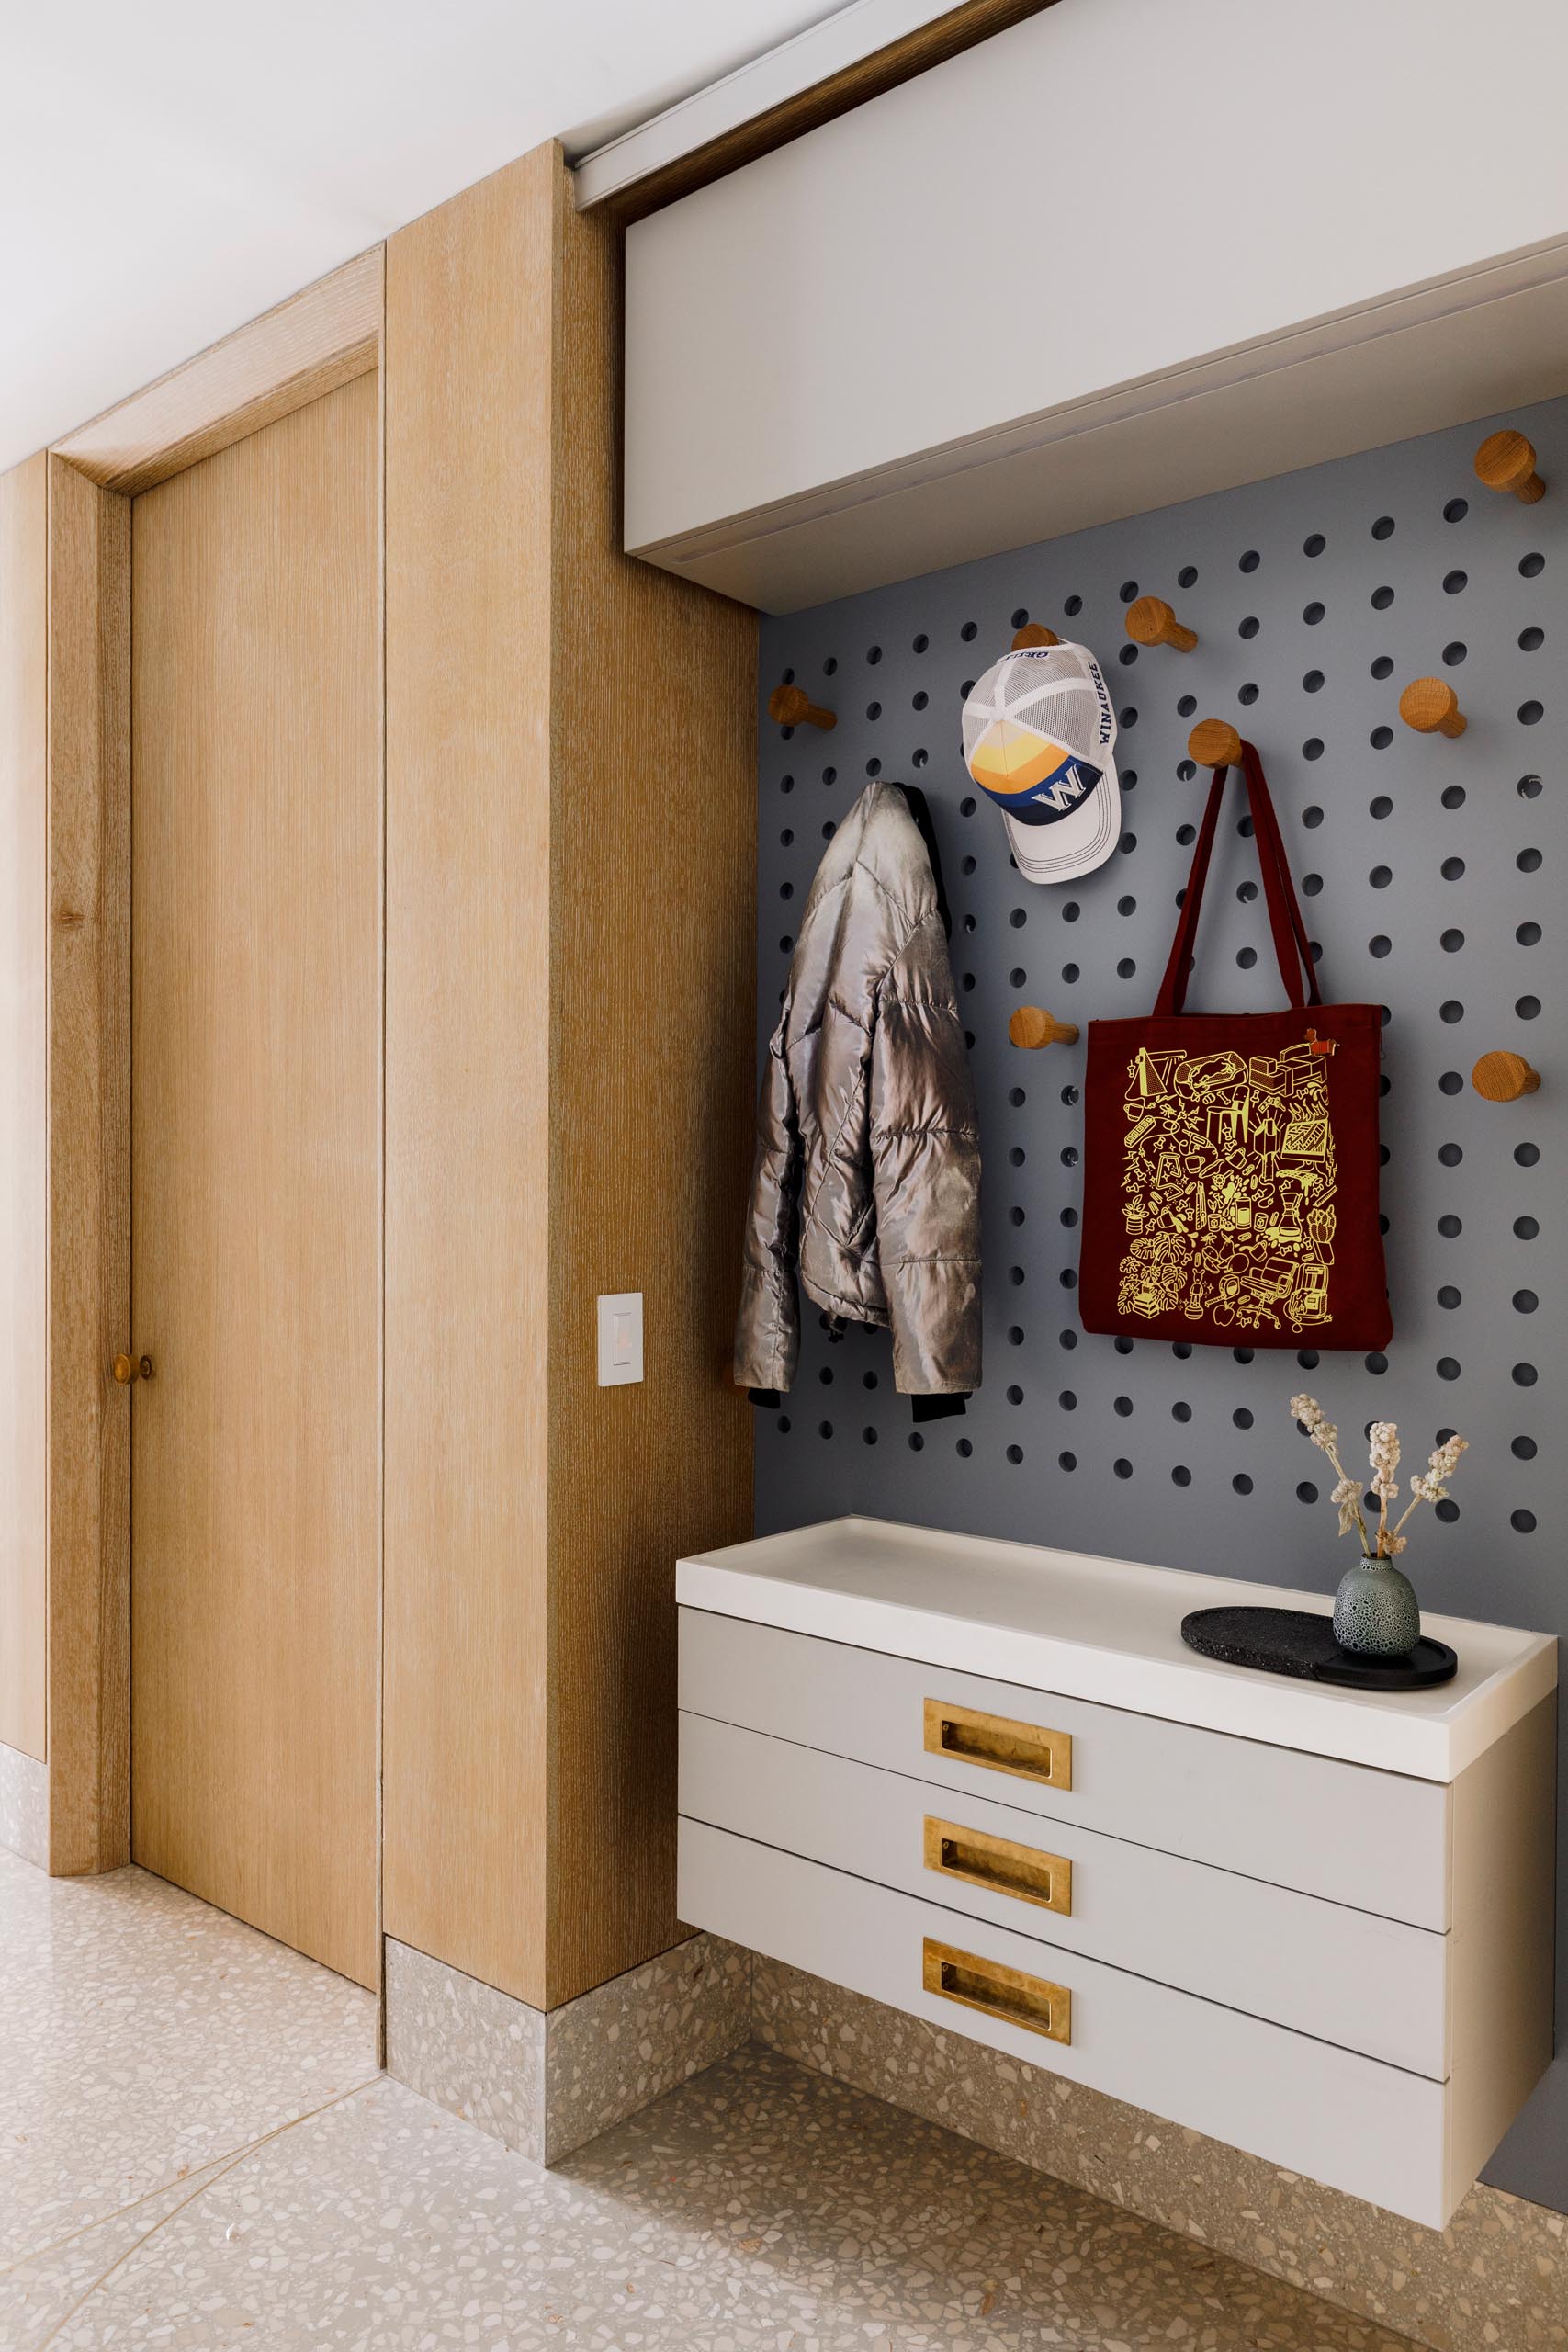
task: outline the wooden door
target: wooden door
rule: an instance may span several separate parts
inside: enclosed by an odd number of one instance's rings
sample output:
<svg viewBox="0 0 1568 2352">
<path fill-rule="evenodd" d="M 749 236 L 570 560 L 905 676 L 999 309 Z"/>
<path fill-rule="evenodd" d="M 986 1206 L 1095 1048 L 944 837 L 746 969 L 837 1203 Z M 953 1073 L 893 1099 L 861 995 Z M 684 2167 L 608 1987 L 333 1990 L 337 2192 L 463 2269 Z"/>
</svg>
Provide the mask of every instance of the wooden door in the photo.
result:
<svg viewBox="0 0 1568 2352">
<path fill-rule="evenodd" d="M 154 1368 L 132 1391 L 132 1854 L 139 1862 L 365 1984 L 378 1982 L 378 1757 L 380 1477 L 382 800 L 377 377 L 365 375 L 137 497 L 132 516 L 132 1345 Z"/>
</svg>

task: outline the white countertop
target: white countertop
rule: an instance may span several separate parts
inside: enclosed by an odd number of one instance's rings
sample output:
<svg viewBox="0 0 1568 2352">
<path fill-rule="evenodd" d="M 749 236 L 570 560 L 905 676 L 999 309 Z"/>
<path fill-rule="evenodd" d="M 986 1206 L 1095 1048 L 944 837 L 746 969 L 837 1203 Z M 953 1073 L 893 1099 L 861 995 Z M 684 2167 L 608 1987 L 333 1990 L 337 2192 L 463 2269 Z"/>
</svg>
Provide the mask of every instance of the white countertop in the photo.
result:
<svg viewBox="0 0 1568 2352">
<path fill-rule="evenodd" d="M 1556 1686 L 1555 1638 L 1469 1620 L 1424 1614 L 1424 1631 L 1456 1650 L 1460 1672 L 1450 1683 L 1411 1694 L 1361 1693 L 1201 1658 L 1180 1640 L 1180 1619 L 1197 1608 L 1229 1605 L 1276 1605 L 1331 1613 L 1331 1597 L 850 1516 L 682 1559 L 676 1592 L 681 1604 L 1021 1685 L 1441 1782 L 1451 1781 Z"/>
</svg>

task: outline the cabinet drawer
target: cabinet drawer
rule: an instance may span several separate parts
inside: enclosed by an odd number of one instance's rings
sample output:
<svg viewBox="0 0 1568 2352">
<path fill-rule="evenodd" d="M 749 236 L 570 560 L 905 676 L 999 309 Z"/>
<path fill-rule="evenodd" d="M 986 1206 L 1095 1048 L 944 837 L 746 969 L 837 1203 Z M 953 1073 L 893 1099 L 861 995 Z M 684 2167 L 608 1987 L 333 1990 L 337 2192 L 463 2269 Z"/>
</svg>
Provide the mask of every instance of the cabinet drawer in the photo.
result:
<svg viewBox="0 0 1568 2352">
<path fill-rule="evenodd" d="M 1012 1685 L 686 1607 L 681 1611 L 681 1705 L 684 1710 L 906 1775 L 950 1792 L 973 1794 L 1441 1933 L 1449 1927 L 1449 1790 L 1443 1785 Z"/>
<path fill-rule="evenodd" d="M 681 1821 L 678 1906 L 683 1919 L 1032 2065 L 1089 2086 L 1434 2228 L 1445 2224 L 1444 2157 L 1448 2095 L 1442 2085 L 957 1912 L 694 1821 Z"/>
<path fill-rule="evenodd" d="M 915 1779 L 684 1713 L 680 1730 L 680 1814 L 882 1884 L 1068 1951 L 1076 1951 L 1439 2081 L 1448 2076 L 1448 1937 L 1055 1820 L 1048 1821 L 976 1791 L 949 1793 Z"/>
</svg>

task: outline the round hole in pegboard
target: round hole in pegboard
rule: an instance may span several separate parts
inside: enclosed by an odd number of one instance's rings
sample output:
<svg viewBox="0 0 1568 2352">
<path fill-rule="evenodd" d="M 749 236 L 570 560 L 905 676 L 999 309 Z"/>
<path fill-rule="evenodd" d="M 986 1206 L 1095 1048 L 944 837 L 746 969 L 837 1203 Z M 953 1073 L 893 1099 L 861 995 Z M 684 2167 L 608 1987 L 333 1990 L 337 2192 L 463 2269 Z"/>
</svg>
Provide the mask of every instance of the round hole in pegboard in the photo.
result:
<svg viewBox="0 0 1568 2352">
<path fill-rule="evenodd" d="M 1532 873 L 1540 870 L 1544 859 L 1539 847 L 1527 846 L 1517 854 L 1515 862 L 1518 870 L 1524 873 Z"/>
<path fill-rule="evenodd" d="M 1325 605 L 1320 601 L 1314 600 L 1304 606 L 1301 616 L 1304 624 L 1310 627 L 1314 627 L 1321 623 L 1325 615 Z"/>
<path fill-rule="evenodd" d="M 1124 980 L 1134 978 L 1136 972 L 1136 962 L 1131 958 L 1121 958 L 1116 967 L 1118 976 Z"/>
<path fill-rule="evenodd" d="M 922 688 L 912 696 L 911 707 L 918 712 L 922 711 L 928 707 L 930 699 L 929 694 Z"/>
<path fill-rule="evenodd" d="M 1117 715 L 1119 729 L 1127 732 L 1138 723 L 1139 712 L 1135 707 L 1129 706 L 1122 708 Z"/>
<path fill-rule="evenodd" d="M 1258 959 L 1257 951 L 1248 944 L 1236 951 L 1235 959 L 1238 967 L 1247 971 L 1256 966 Z"/>
<path fill-rule="evenodd" d="M 978 625 L 973 620 L 967 620 L 962 626 L 959 632 L 962 642 L 968 643 L 975 641 L 978 634 Z"/>
<path fill-rule="evenodd" d="M 1462 878 L 1466 871 L 1466 862 L 1462 857 L 1451 856 L 1442 861 L 1439 870 L 1444 881 L 1454 882 Z"/>
<path fill-rule="evenodd" d="M 1254 1416 L 1251 1410 L 1246 1408 L 1237 1408 L 1232 1413 L 1233 1425 L 1239 1430 L 1250 1430 L 1254 1425 Z"/>
<path fill-rule="evenodd" d="M 1534 1142 L 1527 1141 L 1515 1146 L 1513 1157 L 1517 1165 L 1523 1167 L 1533 1167 L 1539 1163 L 1540 1157 L 1540 1148 Z"/>
<path fill-rule="evenodd" d="M 1008 1386 L 1006 1393 L 1009 1403 L 1016 1408 L 1023 1403 L 1025 1393 L 1021 1386 L 1016 1384 L 1012 1384 Z"/>
<path fill-rule="evenodd" d="M 1509 1523 L 1512 1529 L 1522 1533 L 1533 1532 L 1537 1525 L 1536 1516 L 1526 1508 L 1517 1508 L 1511 1512 Z"/>
<path fill-rule="evenodd" d="M 1242 554 L 1238 560 L 1238 569 L 1244 573 L 1251 573 L 1257 571 L 1260 564 L 1261 559 L 1258 549 L 1248 549 Z"/>
<path fill-rule="evenodd" d="M 1527 578 L 1537 578 L 1545 569 L 1545 558 L 1540 552 L 1532 551 L 1525 555 L 1519 561 L 1517 568 L 1520 574 Z"/>
<path fill-rule="evenodd" d="M 1543 705 L 1539 700 L 1529 699 L 1519 706 L 1517 716 L 1520 725 L 1535 726 L 1543 715 Z"/>
<path fill-rule="evenodd" d="M 1080 916 L 1081 909 L 1079 902 L 1070 899 L 1064 902 L 1060 909 L 1061 919 L 1066 922 L 1076 922 Z"/>
<path fill-rule="evenodd" d="M 1236 697 L 1238 703 L 1249 707 L 1256 704 L 1259 697 L 1259 689 L 1257 684 L 1249 681 L 1238 688 Z"/>
<path fill-rule="evenodd" d="M 1172 1482 L 1182 1488 L 1190 1486 L 1192 1479 L 1192 1473 L 1186 1464 L 1178 1464 L 1173 1466 L 1170 1474 Z"/>
<path fill-rule="evenodd" d="M 795 779 L 793 775 L 785 775 L 781 778 L 779 786 L 781 793 L 788 794 L 793 791 L 795 785 Z"/>
<path fill-rule="evenodd" d="M 878 644 L 874 644 L 867 649 L 864 659 L 869 665 L 874 666 L 880 663 L 883 658 L 883 648 Z"/>
<path fill-rule="evenodd" d="M 1010 985 L 1015 989 L 1020 989 L 1025 986 L 1028 975 L 1022 967 L 1014 967 L 1010 972 L 1009 978 Z"/>
<path fill-rule="evenodd" d="M 1533 1216 L 1526 1215 L 1516 1218 L 1513 1223 L 1512 1231 L 1517 1238 L 1529 1240 L 1538 1237 L 1540 1230 L 1539 1221 Z"/>
<path fill-rule="evenodd" d="M 1122 666 L 1130 666 L 1137 661 L 1139 654 L 1139 649 L 1135 644 L 1126 643 L 1118 651 L 1118 662 Z"/>
<path fill-rule="evenodd" d="M 832 764 L 827 764 L 821 772 L 821 780 L 824 786 L 830 786 L 837 782 L 838 772 L 836 766 Z"/>
<path fill-rule="evenodd" d="M 1016 1168 L 1025 1164 L 1027 1155 L 1022 1147 L 1015 1146 L 1010 1148 L 1008 1156 L 1010 1163 Z"/>
<path fill-rule="evenodd" d="M 973 1442 L 966 1437 L 961 1437 L 956 1442 L 955 1452 L 962 1458 L 967 1459 L 972 1456 L 974 1450 Z"/>
<path fill-rule="evenodd" d="M 1511 1377 L 1515 1385 L 1524 1387 L 1534 1386 L 1539 1377 L 1537 1367 L 1527 1362 L 1519 1362 L 1512 1367 Z"/>
<path fill-rule="evenodd" d="M 1511 1442 L 1510 1451 L 1516 1458 L 1522 1460 L 1533 1460 L 1539 1452 L 1536 1441 L 1528 1435 L 1517 1435 Z"/>
<path fill-rule="evenodd" d="M 1538 1310 L 1540 1303 L 1538 1295 L 1527 1288 L 1514 1292 L 1511 1302 L 1515 1311 L 1521 1314 L 1533 1314 Z"/>
<path fill-rule="evenodd" d="M 1063 1348 L 1068 1350 L 1076 1349 L 1077 1342 L 1077 1334 L 1076 1330 L 1066 1326 L 1058 1334 L 1058 1344 Z"/>
<path fill-rule="evenodd" d="M 1297 1363 L 1300 1367 L 1306 1370 L 1315 1370 L 1318 1366 L 1320 1359 L 1317 1350 L 1304 1349 L 1297 1351 Z"/>
<path fill-rule="evenodd" d="M 1195 585 L 1200 575 L 1198 567 L 1189 564 L 1181 567 L 1177 575 L 1177 582 L 1179 587 L 1186 589 Z"/>
<path fill-rule="evenodd" d="M 1297 1499 L 1304 1504 L 1314 1504 L 1319 1498 L 1319 1489 L 1311 1481 L 1302 1481 L 1297 1486 L 1295 1491 Z"/>
<path fill-rule="evenodd" d="M 1521 631 L 1517 641 L 1520 650 L 1529 652 L 1539 650 L 1544 642 L 1544 632 L 1540 627 L 1530 626 Z"/>
<path fill-rule="evenodd" d="M 917 655 L 923 655 L 929 650 L 930 639 L 926 633 L 922 632 L 915 636 L 912 641 L 912 650 Z"/>
<path fill-rule="evenodd" d="M 1393 673 L 1393 663 L 1391 658 L 1386 656 L 1381 656 L 1374 659 L 1370 668 L 1370 674 L 1376 680 L 1384 680 Z"/>
<path fill-rule="evenodd" d="M 1253 639 L 1259 634 L 1260 623 L 1257 616 L 1247 616 L 1242 619 L 1238 626 L 1237 635 L 1244 639 Z"/>
<path fill-rule="evenodd" d="M 1250 1476 L 1243 1472 L 1233 1476 L 1231 1482 L 1233 1490 L 1240 1497 L 1249 1496 L 1253 1491 L 1254 1482 Z"/>
<path fill-rule="evenodd" d="M 1519 778 L 1516 787 L 1517 796 L 1528 800 L 1539 797 L 1542 790 L 1542 778 L 1537 774 L 1527 774 Z"/>
<path fill-rule="evenodd" d="M 1134 1409 L 1133 1398 L 1122 1394 L 1113 1399 L 1113 1410 L 1117 1416 L 1124 1419 L 1131 1417 Z"/>
<path fill-rule="evenodd" d="M 1028 918 L 1026 909 L 1015 906 L 1009 911 L 1009 925 L 1015 929 L 1021 929 L 1026 925 Z"/>
<path fill-rule="evenodd" d="M 831 1439 L 834 1433 L 834 1425 L 829 1420 L 823 1419 L 818 1425 L 818 1435 L 823 1439 L 828 1440 Z"/>
<path fill-rule="evenodd" d="M 1465 944 L 1465 933 L 1460 929 L 1451 927 L 1444 930 L 1440 935 L 1439 944 L 1445 953 L 1452 954 L 1461 951 Z"/>
<path fill-rule="evenodd" d="M 1444 593 L 1452 595 L 1462 593 L 1468 585 L 1468 575 L 1462 569 L 1456 569 L 1448 572 L 1444 577 L 1442 583 Z"/>
<path fill-rule="evenodd" d="M 1369 954 L 1380 960 L 1388 956 L 1392 949 L 1392 940 L 1385 934 L 1376 934 L 1368 941 Z"/>
<path fill-rule="evenodd" d="M 1462 497 L 1457 497 L 1449 501 L 1442 509 L 1443 519 L 1450 525 L 1462 521 L 1469 513 L 1468 501 Z"/>
<path fill-rule="evenodd" d="M 1069 617 L 1076 617 L 1083 610 L 1083 600 L 1080 595 L 1074 594 L 1066 598 L 1063 608 L 1066 615 Z"/>
<path fill-rule="evenodd" d="M 1078 1222 L 1078 1211 L 1070 1205 L 1066 1205 L 1059 1213 L 1059 1222 L 1067 1229 L 1074 1229 Z"/>
<path fill-rule="evenodd" d="M 1449 1498 L 1445 1498 L 1434 1506 L 1436 1518 L 1446 1523 L 1456 1523 L 1461 1516 L 1460 1506 Z"/>
<path fill-rule="evenodd" d="M 1442 653 L 1442 661 L 1446 666 L 1453 667 L 1461 665 L 1467 658 L 1468 649 L 1464 641 L 1455 640 L 1445 645 Z"/>
<path fill-rule="evenodd" d="M 1539 944 L 1542 936 L 1541 925 L 1538 922 L 1531 921 L 1519 924 L 1516 929 L 1515 934 L 1516 942 L 1522 946 L 1529 946 Z"/>
<path fill-rule="evenodd" d="M 1077 964 L 1070 962 L 1062 966 L 1060 976 L 1065 985 L 1075 985 L 1080 978 L 1080 968 Z"/>
<path fill-rule="evenodd" d="M 1327 543 L 1324 534 L 1314 532 L 1309 535 L 1303 544 L 1303 552 L 1310 559 L 1315 559 L 1324 552 Z"/>
<path fill-rule="evenodd" d="M 1171 1344 L 1172 1357 L 1179 1361 L 1188 1361 L 1193 1353 L 1192 1343 L 1185 1341 L 1178 1341 Z"/>
<path fill-rule="evenodd" d="M 1394 518 L 1386 514 L 1378 518 L 1371 526 L 1371 535 L 1374 540 L 1384 540 L 1392 537 L 1395 528 Z"/>
<path fill-rule="evenodd" d="M 1252 903 L 1258 897 L 1258 885 L 1249 878 L 1244 880 L 1237 886 L 1236 896 L 1239 902 L 1245 904 Z"/>
<path fill-rule="evenodd" d="M 1058 1467 L 1065 1472 L 1070 1473 L 1077 1469 L 1077 1456 L 1069 1451 L 1064 1451 L 1057 1455 Z"/>
<path fill-rule="evenodd" d="M 1139 584 L 1134 579 L 1123 582 L 1118 593 L 1121 602 L 1124 605 L 1129 605 L 1135 601 L 1139 593 Z"/>
<path fill-rule="evenodd" d="M 1515 1012 L 1519 1019 L 1528 1021 L 1538 1018 L 1541 1010 L 1541 1001 L 1533 995 L 1525 995 L 1516 1000 Z"/>
<path fill-rule="evenodd" d="M 1013 1086 L 1009 1092 L 1009 1101 L 1010 1105 L 1015 1108 L 1022 1107 L 1027 1100 L 1025 1090 L 1020 1086 Z"/>
<path fill-rule="evenodd" d="M 1192 1416 L 1192 1407 L 1184 1400 L 1176 1400 L 1170 1408 L 1172 1418 L 1179 1423 L 1190 1422 Z"/>
<path fill-rule="evenodd" d="M 1323 888 L 1323 876 L 1315 872 L 1309 872 L 1302 876 L 1302 886 L 1303 894 L 1310 898 L 1320 894 Z"/>
<path fill-rule="evenodd" d="M 1460 1165 L 1463 1159 L 1463 1148 L 1451 1140 L 1439 1145 L 1437 1155 L 1440 1164 L 1451 1168 Z"/>
<path fill-rule="evenodd" d="M 1313 804 L 1303 809 L 1301 819 L 1302 824 L 1309 830 L 1315 829 L 1324 822 L 1324 809 L 1319 806 Z"/>
<path fill-rule="evenodd" d="M 1378 1376 L 1385 1374 L 1388 1368 L 1388 1358 L 1380 1351 L 1372 1351 L 1364 1357 L 1364 1367 L 1369 1373 Z"/>
<path fill-rule="evenodd" d="M 1006 1457 L 1010 1464 L 1021 1464 L 1024 1458 L 1023 1448 L 1015 1442 L 1009 1444 L 1006 1450 Z"/>
<path fill-rule="evenodd" d="M 1022 1207 L 1015 1204 L 1009 1211 L 1010 1223 L 1015 1227 L 1021 1227 L 1026 1221 L 1027 1213 Z"/>
<path fill-rule="evenodd" d="M 794 939 L 792 934 L 782 934 L 779 940 L 779 949 L 781 953 L 788 955 L 793 952 Z"/>
<path fill-rule="evenodd" d="M 1373 609 L 1382 611 L 1388 609 L 1394 601 L 1395 592 L 1392 586 L 1383 583 L 1372 592 L 1370 602 Z"/>
<path fill-rule="evenodd" d="M 865 1444 L 874 1445 L 878 1442 L 878 1431 L 874 1427 L 869 1425 L 863 1428 L 862 1433 L 863 1441 Z"/>
<path fill-rule="evenodd" d="M 1314 694 L 1321 691 L 1325 684 L 1325 672 L 1316 668 L 1308 670 L 1303 675 L 1302 681 L 1303 689 L 1308 693 Z"/>
<path fill-rule="evenodd" d="M 1123 833 L 1118 842 L 1118 854 L 1129 856 L 1137 848 L 1137 835 L 1129 831 Z"/>
<path fill-rule="evenodd" d="M 1196 841 L 1196 827 L 1190 823 L 1185 823 L 1177 829 L 1175 839 L 1179 846 L 1190 846 Z"/>
<path fill-rule="evenodd" d="M 1030 616 L 1027 607 L 1019 607 L 1012 612 L 1010 625 L 1015 631 L 1028 623 Z"/>
<path fill-rule="evenodd" d="M 1393 880 L 1392 869 L 1387 865 L 1380 865 L 1370 870 L 1368 877 L 1369 883 L 1373 888 L 1382 889 L 1387 888 Z"/>
<path fill-rule="evenodd" d="M 1439 1089 L 1445 1095 L 1452 1096 L 1461 1093 L 1463 1089 L 1464 1081 L 1461 1074 L 1456 1071 L 1447 1071 L 1442 1073 L 1438 1081 Z"/>
<path fill-rule="evenodd" d="M 966 855 L 961 862 L 960 871 L 963 876 L 967 877 L 973 875 L 976 869 L 976 859 L 972 855 Z"/>
<path fill-rule="evenodd" d="M 1112 1468 L 1117 1478 L 1123 1480 L 1130 1479 L 1134 1474 L 1134 1466 L 1131 1461 L 1124 1457 L 1119 1457 L 1113 1462 Z"/>
<path fill-rule="evenodd" d="M 1464 807 L 1467 797 L 1465 787 L 1457 784 L 1446 786 L 1440 797 L 1441 805 L 1446 810 L 1453 811 Z"/>
<path fill-rule="evenodd" d="M 1010 1283 L 1013 1287 L 1022 1286 L 1026 1280 L 1026 1271 L 1021 1264 L 1010 1266 L 1009 1272 Z"/>
<path fill-rule="evenodd" d="M 1455 1025 L 1464 1018 L 1465 1009 L 1461 1001 L 1455 1000 L 1447 1000 L 1439 1006 L 1439 1017 L 1447 1025 Z"/>
<path fill-rule="evenodd" d="M 1463 1229 L 1461 1218 L 1449 1212 L 1438 1218 L 1437 1224 L 1438 1232 L 1445 1238 L 1454 1238 L 1459 1237 Z"/>
<path fill-rule="evenodd" d="M 925 1442 L 922 1434 L 918 1431 L 908 1433 L 908 1443 L 910 1450 L 917 1453 L 923 1450 Z"/>
</svg>

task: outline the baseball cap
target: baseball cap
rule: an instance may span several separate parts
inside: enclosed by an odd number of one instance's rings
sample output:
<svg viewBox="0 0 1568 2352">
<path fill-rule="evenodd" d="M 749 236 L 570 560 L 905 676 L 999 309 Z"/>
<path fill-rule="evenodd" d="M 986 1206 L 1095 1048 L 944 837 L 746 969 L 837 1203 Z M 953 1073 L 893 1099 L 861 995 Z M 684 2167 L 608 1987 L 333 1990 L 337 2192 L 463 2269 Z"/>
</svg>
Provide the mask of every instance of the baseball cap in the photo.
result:
<svg viewBox="0 0 1568 2352">
<path fill-rule="evenodd" d="M 1113 752 L 1117 730 L 1115 712 L 1099 664 L 1085 646 L 1066 642 L 1010 651 L 986 672 L 964 702 L 962 719 L 964 762 L 975 782 L 1003 811 L 1011 852 L 1023 876 L 1043 885 L 1090 873 L 1109 856 L 1121 833 L 1121 798 Z"/>
</svg>

